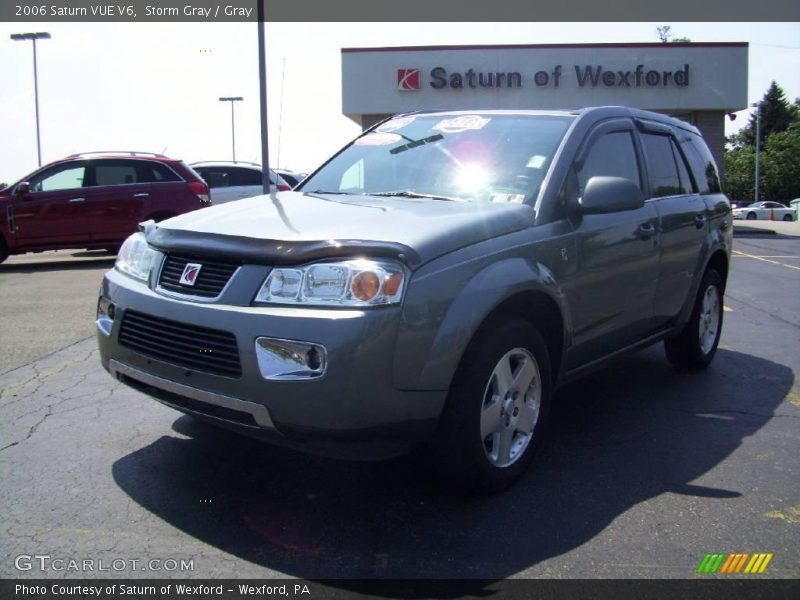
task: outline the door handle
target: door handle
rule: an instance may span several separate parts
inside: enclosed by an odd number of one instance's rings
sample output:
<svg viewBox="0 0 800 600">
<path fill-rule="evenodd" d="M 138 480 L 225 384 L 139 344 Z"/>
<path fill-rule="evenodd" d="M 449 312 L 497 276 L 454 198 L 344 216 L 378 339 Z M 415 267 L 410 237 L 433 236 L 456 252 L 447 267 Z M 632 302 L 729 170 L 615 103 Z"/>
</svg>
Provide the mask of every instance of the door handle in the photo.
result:
<svg viewBox="0 0 800 600">
<path fill-rule="evenodd" d="M 149 197 L 149 193 L 137 193 L 132 196 L 135 198 L 144 198 Z"/>
<path fill-rule="evenodd" d="M 69 203 L 80 203 L 85 202 L 85 198 L 81 197 L 76 197 L 78 198 L 73 198 L 69 200 Z"/>
<path fill-rule="evenodd" d="M 644 223 L 639 226 L 638 230 L 638 234 L 641 239 L 646 240 L 650 239 L 655 233 L 655 229 L 652 223 Z"/>
<path fill-rule="evenodd" d="M 705 226 L 707 218 L 702 214 L 697 214 L 694 219 L 695 227 L 699 229 Z"/>
</svg>

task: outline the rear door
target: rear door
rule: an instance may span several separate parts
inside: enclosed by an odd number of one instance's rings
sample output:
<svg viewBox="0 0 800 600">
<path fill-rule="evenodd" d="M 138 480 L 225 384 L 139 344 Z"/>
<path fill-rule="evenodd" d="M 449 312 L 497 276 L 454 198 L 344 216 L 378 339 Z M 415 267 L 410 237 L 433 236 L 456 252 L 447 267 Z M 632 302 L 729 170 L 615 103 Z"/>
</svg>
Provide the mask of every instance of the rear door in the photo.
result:
<svg viewBox="0 0 800 600">
<path fill-rule="evenodd" d="M 211 202 L 213 204 L 225 203 L 238 198 L 236 191 L 233 187 L 233 182 L 232 169 L 224 166 L 194 166 L 193 168 L 203 179 L 208 185 L 210 190 Z"/>
<path fill-rule="evenodd" d="M 23 196 L 12 196 L 8 202 L 14 218 L 16 243 L 18 248 L 31 248 L 55 246 L 67 246 L 72 243 L 79 244 L 85 243 L 89 238 L 88 222 L 86 212 L 90 191 L 87 187 L 88 178 L 86 161 L 71 161 L 53 166 L 38 173 L 29 179 L 30 193 Z"/>
<path fill-rule="evenodd" d="M 237 199 L 245 198 L 259 195 L 263 193 L 262 176 L 260 169 L 240 167 L 234 167 L 230 169 L 232 175 L 233 187 L 231 188 L 236 200 Z M 272 184 L 272 175 L 270 172 L 270 179 Z"/>
<path fill-rule="evenodd" d="M 656 325 L 663 325 L 678 315 L 690 293 L 690 289 L 698 270 L 703 268 L 702 261 L 704 255 L 702 248 L 707 238 L 710 215 L 706 205 L 689 175 L 689 168 L 685 157 L 671 129 L 658 123 L 640 123 L 640 137 L 644 152 L 650 201 L 655 205 L 660 217 L 660 255 L 659 278 L 654 305 Z"/>
<path fill-rule="evenodd" d="M 643 208 L 608 214 L 572 215 L 578 264 L 575 273 L 565 286 L 573 327 L 573 344 L 567 356 L 567 368 L 572 369 L 591 362 L 643 338 L 652 328 L 653 303 L 657 284 L 658 262 L 658 214 L 652 202 L 646 202 Z M 594 176 L 626 177 L 643 189 L 643 174 L 632 121 L 628 119 L 614 119 L 602 123 L 589 133 L 574 161 L 565 187 L 566 203 L 571 204 L 577 201 L 589 179 Z"/>
<path fill-rule="evenodd" d="M 109 241 L 117 241 L 123 239 L 135 231 L 150 197 L 150 178 L 146 170 L 146 161 L 121 158 L 97 159 L 91 161 L 91 172 L 92 192 L 88 207 L 90 232 L 93 240 L 98 242 Z"/>
</svg>

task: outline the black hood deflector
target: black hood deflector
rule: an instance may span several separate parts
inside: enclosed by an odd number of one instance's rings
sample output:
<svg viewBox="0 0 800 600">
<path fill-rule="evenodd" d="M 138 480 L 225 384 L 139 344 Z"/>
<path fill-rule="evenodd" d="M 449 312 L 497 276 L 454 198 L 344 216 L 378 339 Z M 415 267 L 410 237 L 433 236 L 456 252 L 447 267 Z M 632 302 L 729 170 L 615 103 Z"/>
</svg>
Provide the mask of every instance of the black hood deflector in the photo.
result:
<svg viewBox="0 0 800 600">
<path fill-rule="evenodd" d="M 193 256 L 208 258 L 223 258 L 252 264 L 273 265 L 297 265 L 324 259 L 364 257 L 396 259 L 413 269 L 421 264 L 421 258 L 413 249 L 402 244 L 367 240 L 328 240 L 296 241 L 255 239 L 250 237 L 223 235 L 163 228 L 145 222 L 141 227 L 149 244 L 163 252 L 170 253 L 183 253 Z"/>
</svg>

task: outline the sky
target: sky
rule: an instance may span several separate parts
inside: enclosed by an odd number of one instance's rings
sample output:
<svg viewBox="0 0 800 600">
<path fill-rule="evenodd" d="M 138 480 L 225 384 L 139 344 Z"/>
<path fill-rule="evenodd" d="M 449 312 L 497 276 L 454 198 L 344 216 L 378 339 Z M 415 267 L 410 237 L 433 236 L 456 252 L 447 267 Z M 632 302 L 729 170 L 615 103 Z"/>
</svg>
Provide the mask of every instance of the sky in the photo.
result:
<svg viewBox="0 0 800 600">
<path fill-rule="evenodd" d="M 48 30 L 53 39 L 37 42 L 42 159 L 44 164 L 73 153 L 106 150 L 130 150 L 159 152 L 188 161 L 231 159 L 231 104 L 218 101 L 220 96 L 243 96 L 235 108 L 237 160 L 260 161 L 257 23 L 35 23 L 0 23 L 0 128 L 4 142 L 0 146 L 0 182 L 15 182 L 37 167 L 31 42 L 10 41 L 10 33 Z M 341 113 L 341 47 L 483 44 L 657 42 L 656 26 L 671 24 L 673 36 L 688 37 L 695 42 L 749 42 L 748 104 L 761 98 L 773 79 L 783 87 L 790 101 L 800 96 L 800 23 L 267 23 L 266 28 L 269 151 L 271 165 L 308 172 L 357 135 L 361 128 Z M 726 121 L 726 133 L 731 134 L 747 123 L 748 111 L 742 111 L 734 122 Z"/>
</svg>

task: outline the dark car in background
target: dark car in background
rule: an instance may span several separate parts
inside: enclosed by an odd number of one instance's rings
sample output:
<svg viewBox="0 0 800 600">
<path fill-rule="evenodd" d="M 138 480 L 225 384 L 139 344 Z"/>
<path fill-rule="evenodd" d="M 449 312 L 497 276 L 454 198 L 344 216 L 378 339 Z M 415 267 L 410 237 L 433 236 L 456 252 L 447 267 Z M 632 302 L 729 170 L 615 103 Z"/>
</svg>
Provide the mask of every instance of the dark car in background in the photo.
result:
<svg viewBox="0 0 800 600">
<path fill-rule="evenodd" d="M 138 223 L 148 220 L 159 221 L 209 205 L 210 201 L 208 185 L 182 161 L 151 153 L 114 151 L 75 154 L 49 164 L 0 191 L 0 263 L 11 254 L 71 248 L 104 249 L 115 252 L 126 238 L 137 229 Z"/>
<path fill-rule="evenodd" d="M 633 351 L 663 340 L 668 360 L 678 369 L 702 370 L 713 360 L 722 331 L 724 293 L 731 257 L 732 217 L 711 153 L 696 127 L 663 115 L 618 106 L 569 111 L 428 112 L 397 116 L 362 134 L 292 191 L 215 206 L 161 223 L 148 223 L 126 241 L 115 266 L 104 278 L 98 304 L 97 326 L 101 363 L 115 378 L 176 409 L 224 427 L 304 451 L 364 460 L 387 458 L 424 443 L 444 475 L 469 488 L 492 492 L 522 475 L 543 432 L 554 389 Z"/>
</svg>

